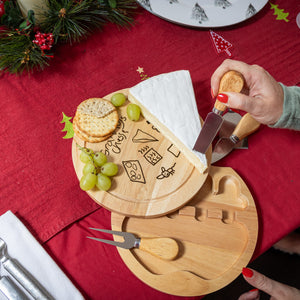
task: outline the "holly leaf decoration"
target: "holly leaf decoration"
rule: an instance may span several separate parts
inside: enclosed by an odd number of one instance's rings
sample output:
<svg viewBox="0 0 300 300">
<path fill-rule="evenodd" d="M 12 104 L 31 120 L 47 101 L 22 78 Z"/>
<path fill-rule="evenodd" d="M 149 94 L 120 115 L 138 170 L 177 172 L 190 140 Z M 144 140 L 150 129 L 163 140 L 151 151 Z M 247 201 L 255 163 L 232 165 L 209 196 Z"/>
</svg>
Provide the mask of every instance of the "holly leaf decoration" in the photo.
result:
<svg viewBox="0 0 300 300">
<path fill-rule="evenodd" d="M 71 117 L 66 116 L 62 111 L 63 117 L 63 118 L 61 122 L 61 123 L 65 123 L 65 126 L 63 130 L 61 131 L 63 132 L 67 132 L 65 136 L 64 135 L 63 139 L 68 139 L 73 138 L 74 134 L 73 125 L 69 120 L 73 118 Z"/>
<path fill-rule="evenodd" d="M 35 25 L 35 21 L 34 12 L 33 10 L 29 10 L 28 12 L 27 19 L 26 19 L 21 23 L 19 27 L 21 30 L 24 29 L 29 29 L 29 28 L 34 26 Z"/>
</svg>

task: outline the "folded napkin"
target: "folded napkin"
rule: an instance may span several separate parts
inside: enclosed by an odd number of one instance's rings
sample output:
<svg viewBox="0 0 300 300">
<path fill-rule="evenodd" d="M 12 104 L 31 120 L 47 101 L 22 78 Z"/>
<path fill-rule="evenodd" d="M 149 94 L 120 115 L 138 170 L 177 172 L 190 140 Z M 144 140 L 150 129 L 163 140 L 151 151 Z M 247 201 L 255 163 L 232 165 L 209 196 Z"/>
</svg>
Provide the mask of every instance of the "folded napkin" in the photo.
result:
<svg viewBox="0 0 300 300">
<path fill-rule="evenodd" d="M 12 258 L 16 259 L 25 269 L 31 273 L 48 292 L 55 299 L 73 300 L 80 299 L 84 299 L 80 293 L 52 259 L 43 248 L 31 234 L 23 224 L 11 211 L 8 211 L 0 217 L 0 238 L 6 242 L 8 255 Z M 13 279 L 1 264 L 1 276 L 8 276 Z"/>
</svg>

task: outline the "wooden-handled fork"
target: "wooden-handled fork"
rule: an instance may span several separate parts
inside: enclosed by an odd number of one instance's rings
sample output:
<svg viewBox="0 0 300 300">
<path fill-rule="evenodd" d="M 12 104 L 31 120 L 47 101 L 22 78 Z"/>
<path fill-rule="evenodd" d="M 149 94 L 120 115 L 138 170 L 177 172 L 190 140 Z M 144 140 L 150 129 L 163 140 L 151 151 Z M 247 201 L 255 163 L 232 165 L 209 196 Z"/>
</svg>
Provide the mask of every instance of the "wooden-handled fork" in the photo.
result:
<svg viewBox="0 0 300 300">
<path fill-rule="evenodd" d="M 151 238 L 137 238 L 133 233 L 118 231 L 107 230 L 105 229 L 89 228 L 89 229 L 121 236 L 123 237 L 124 241 L 120 242 L 111 240 L 107 240 L 94 237 L 86 237 L 88 238 L 105 243 L 119 247 L 126 248 L 124 249 L 138 248 L 151 254 L 159 258 L 166 260 L 171 260 L 175 259 L 178 254 L 179 250 L 178 244 L 174 239 L 170 238 L 159 237 Z"/>
</svg>

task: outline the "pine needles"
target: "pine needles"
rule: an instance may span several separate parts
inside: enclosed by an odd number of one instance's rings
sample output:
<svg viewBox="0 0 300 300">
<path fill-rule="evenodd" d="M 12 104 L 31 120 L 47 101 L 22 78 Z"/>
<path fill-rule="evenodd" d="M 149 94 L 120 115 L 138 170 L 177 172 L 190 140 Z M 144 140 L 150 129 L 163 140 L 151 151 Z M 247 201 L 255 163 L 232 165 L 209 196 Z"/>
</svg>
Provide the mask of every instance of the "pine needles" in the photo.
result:
<svg viewBox="0 0 300 300">
<path fill-rule="evenodd" d="M 7 29 L 0 31 L 0 70 L 15 73 L 20 73 L 24 71 L 31 71 L 35 69 L 42 69 L 49 64 L 49 59 L 54 56 L 49 52 L 50 48 L 61 42 L 71 44 L 79 42 L 90 34 L 96 29 L 100 29 L 107 23 L 113 23 L 123 27 L 133 25 L 134 21 L 133 17 L 137 6 L 136 2 L 133 0 L 48 0 L 46 9 L 40 13 L 40 17 L 39 32 L 36 28 L 34 12 L 30 10 L 27 17 L 23 18 L 17 2 L 17 1 L 5 1 L 5 13 L 1 19 L 1 25 L 5 25 Z M 43 47 L 43 38 L 36 39 L 37 34 L 43 36 L 51 34 L 52 39 L 50 47 Z"/>
<path fill-rule="evenodd" d="M 20 73 L 24 71 L 31 71 L 36 68 L 42 70 L 48 63 L 49 57 L 44 54 L 42 56 L 40 50 L 37 46 L 33 45 L 30 36 L 24 32 L 16 31 L 2 31 L 0 34 L 0 70 L 8 70 L 12 73 Z"/>
<path fill-rule="evenodd" d="M 49 1 L 48 10 L 43 15 L 43 19 L 41 26 L 45 32 L 52 32 L 55 37 L 55 42 L 62 41 L 68 42 L 71 44 L 74 42 L 78 42 L 89 34 L 96 28 L 101 28 L 105 23 L 104 16 L 108 13 L 99 9 L 95 9 L 95 1 L 89 0 L 83 0 L 74 5 L 74 1 L 62 0 L 64 1 L 55 1 Z"/>
</svg>

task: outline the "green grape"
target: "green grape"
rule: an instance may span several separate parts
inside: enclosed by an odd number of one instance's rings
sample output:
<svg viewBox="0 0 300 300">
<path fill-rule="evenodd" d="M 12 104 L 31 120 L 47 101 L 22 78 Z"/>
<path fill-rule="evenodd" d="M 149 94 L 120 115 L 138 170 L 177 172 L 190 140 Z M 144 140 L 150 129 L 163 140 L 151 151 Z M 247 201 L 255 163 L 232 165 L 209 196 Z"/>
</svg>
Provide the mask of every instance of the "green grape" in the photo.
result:
<svg viewBox="0 0 300 300">
<path fill-rule="evenodd" d="M 127 115 L 130 120 L 134 121 L 138 121 L 140 117 L 141 110 L 139 106 L 135 104 L 131 103 L 129 105 L 128 103 L 127 110 Z"/>
<path fill-rule="evenodd" d="M 92 161 L 88 161 L 90 162 L 86 163 L 83 169 L 83 175 L 86 175 L 88 173 L 95 173 L 96 169 L 95 166 Z"/>
<path fill-rule="evenodd" d="M 87 163 L 92 160 L 92 154 L 90 153 L 85 152 L 87 151 L 81 150 L 79 158 L 83 163 Z"/>
<path fill-rule="evenodd" d="M 93 157 L 93 158 L 95 165 L 99 167 L 103 165 L 107 162 L 107 158 L 105 154 L 101 152 L 96 152 Z"/>
<path fill-rule="evenodd" d="M 84 175 L 83 175 L 81 179 L 80 180 L 80 188 L 85 191 L 92 189 L 96 184 L 97 180 L 97 175 L 96 175 L 92 173 L 88 173 Z"/>
<path fill-rule="evenodd" d="M 123 105 L 125 103 L 126 99 L 125 95 L 121 93 L 117 93 L 113 95 L 112 94 L 111 100 L 112 104 L 117 107 Z"/>
<path fill-rule="evenodd" d="M 96 184 L 97 188 L 103 191 L 106 191 L 110 189 L 111 185 L 111 179 L 107 176 L 101 173 L 100 172 L 97 176 L 97 180 Z"/>
<path fill-rule="evenodd" d="M 108 162 L 104 164 L 101 168 L 101 173 L 107 176 L 115 176 L 118 172 L 118 167 L 115 163 L 111 162 Z"/>
</svg>

